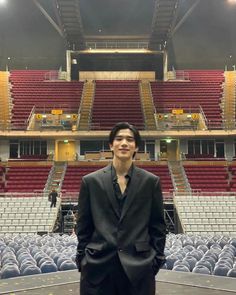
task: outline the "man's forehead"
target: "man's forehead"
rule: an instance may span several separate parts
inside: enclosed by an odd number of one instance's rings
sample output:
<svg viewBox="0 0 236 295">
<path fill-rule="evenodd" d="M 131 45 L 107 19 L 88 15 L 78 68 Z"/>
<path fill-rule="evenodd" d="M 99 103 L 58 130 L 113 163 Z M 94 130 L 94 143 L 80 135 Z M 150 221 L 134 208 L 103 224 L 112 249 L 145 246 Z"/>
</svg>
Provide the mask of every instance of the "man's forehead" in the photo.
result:
<svg viewBox="0 0 236 295">
<path fill-rule="evenodd" d="M 125 136 L 134 137 L 134 136 L 133 132 L 129 129 L 122 129 L 118 131 L 116 135 L 117 136 Z"/>
</svg>

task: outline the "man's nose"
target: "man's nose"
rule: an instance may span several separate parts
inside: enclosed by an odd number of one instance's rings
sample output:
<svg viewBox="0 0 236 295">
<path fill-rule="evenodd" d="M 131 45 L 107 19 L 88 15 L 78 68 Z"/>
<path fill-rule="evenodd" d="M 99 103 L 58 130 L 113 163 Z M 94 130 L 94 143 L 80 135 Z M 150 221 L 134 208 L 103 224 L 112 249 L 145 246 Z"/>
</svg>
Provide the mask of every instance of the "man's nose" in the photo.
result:
<svg viewBox="0 0 236 295">
<path fill-rule="evenodd" d="M 127 145 L 127 143 L 128 143 L 126 138 L 123 138 L 121 144 L 123 145 Z"/>
</svg>

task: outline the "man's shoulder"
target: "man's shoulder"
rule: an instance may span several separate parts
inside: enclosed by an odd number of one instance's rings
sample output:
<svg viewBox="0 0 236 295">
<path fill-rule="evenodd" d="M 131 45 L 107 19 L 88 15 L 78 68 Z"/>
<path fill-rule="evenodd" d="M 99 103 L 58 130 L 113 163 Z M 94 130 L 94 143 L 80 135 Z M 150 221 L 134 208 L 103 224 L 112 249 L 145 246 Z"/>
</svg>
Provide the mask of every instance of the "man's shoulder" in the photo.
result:
<svg viewBox="0 0 236 295">
<path fill-rule="evenodd" d="M 105 167 L 102 167 L 102 168 L 88 174 L 87 174 L 84 176 L 82 177 L 86 180 L 88 180 L 100 177 L 105 173 L 103 172 L 108 170 L 110 165 L 109 165 Z"/>
<path fill-rule="evenodd" d="M 138 167 L 139 166 L 134 166 L 137 172 L 144 177 L 155 179 L 159 179 L 159 176 L 156 175 L 148 171 L 144 168 Z"/>
</svg>

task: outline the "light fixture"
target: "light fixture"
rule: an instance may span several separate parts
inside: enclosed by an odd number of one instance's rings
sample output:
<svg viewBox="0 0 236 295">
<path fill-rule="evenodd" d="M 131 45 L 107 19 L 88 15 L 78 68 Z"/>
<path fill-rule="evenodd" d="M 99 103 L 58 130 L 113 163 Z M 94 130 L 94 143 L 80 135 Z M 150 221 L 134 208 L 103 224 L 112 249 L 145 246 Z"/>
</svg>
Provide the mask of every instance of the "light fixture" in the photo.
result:
<svg viewBox="0 0 236 295">
<path fill-rule="evenodd" d="M 66 143 L 70 142 L 67 140 L 62 141 L 65 143 Z"/>
<path fill-rule="evenodd" d="M 166 138 L 166 143 L 171 143 L 172 141 L 172 140 L 168 138 L 167 140 Z"/>
</svg>

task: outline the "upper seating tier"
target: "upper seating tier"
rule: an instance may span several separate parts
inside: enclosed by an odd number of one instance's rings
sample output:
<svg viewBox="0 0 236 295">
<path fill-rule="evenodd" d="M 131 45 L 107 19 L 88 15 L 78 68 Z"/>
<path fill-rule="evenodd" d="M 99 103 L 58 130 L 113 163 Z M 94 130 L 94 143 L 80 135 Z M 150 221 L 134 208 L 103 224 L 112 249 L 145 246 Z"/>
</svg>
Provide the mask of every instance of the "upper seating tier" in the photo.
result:
<svg viewBox="0 0 236 295">
<path fill-rule="evenodd" d="M 12 114 L 12 129 L 25 129 L 27 126 L 27 121 L 33 107 L 36 107 L 35 112 L 43 112 L 50 113 L 52 109 L 61 109 L 67 113 L 78 113 L 83 89 L 83 82 L 70 82 L 62 81 L 58 82 L 45 80 L 45 75 L 50 71 L 33 71 L 29 70 L 17 71 L 15 70 L 10 72 L 10 81 L 12 85 L 11 93 L 13 105 Z"/>
<path fill-rule="evenodd" d="M 134 125 L 139 129 L 144 129 L 144 125 L 145 127 L 143 116 L 140 97 L 139 90 L 139 81 L 100 81 L 96 81 L 95 93 L 92 112 L 92 129 L 111 129 L 117 122 L 126 121 Z"/>
</svg>

